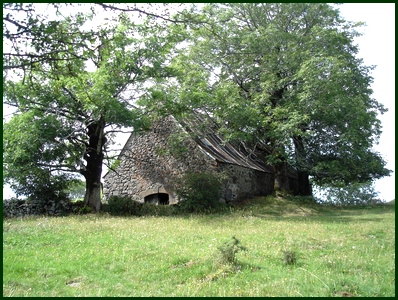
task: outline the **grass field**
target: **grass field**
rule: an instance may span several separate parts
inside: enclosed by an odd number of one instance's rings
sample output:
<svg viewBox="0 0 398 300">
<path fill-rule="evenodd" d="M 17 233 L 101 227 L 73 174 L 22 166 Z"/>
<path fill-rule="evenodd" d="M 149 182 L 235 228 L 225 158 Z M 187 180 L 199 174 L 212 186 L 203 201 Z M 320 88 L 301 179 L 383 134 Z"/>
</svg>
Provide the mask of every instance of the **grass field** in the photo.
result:
<svg viewBox="0 0 398 300">
<path fill-rule="evenodd" d="M 242 207 L 223 214 L 156 217 L 116 217 L 105 214 L 58 217 L 35 217 L 3 220 L 3 296 L 218 296 L 395 296 L 395 206 L 377 206 L 370 208 L 354 208 L 348 209 L 296 204 L 287 200 L 269 197 L 255 199 Z M 233 235 L 248 249 L 236 254 L 237 264 L 220 263 L 220 245 L 231 240 Z M 286 251 L 295 256 L 295 264 L 285 264 Z"/>
</svg>

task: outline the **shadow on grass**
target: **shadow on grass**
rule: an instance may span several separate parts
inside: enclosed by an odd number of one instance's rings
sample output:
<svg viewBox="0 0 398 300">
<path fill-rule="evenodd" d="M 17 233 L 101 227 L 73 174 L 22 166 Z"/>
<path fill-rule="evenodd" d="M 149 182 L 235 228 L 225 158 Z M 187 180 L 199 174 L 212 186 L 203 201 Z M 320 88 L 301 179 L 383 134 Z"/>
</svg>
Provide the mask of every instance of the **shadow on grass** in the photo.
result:
<svg viewBox="0 0 398 300">
<path fill-rule="evenodd" d="M 331 209 L 309 210 L 308 208 L 303 210 L 303 213 L 298 213 L 300 209 L 288 212 L 284 210 L 279 211 L 275 209 L 264 212 L 255 212 L 251 214 L 254 217 L 265 219 L 271 219 L 277 221 L 293 221 L 300 222 L 304 220 L 308 221 L 332 223 L 337 222 L 342 222 L 346 223 L 355 221 L 356 222 L 370 222 L 368 221 L 379 222 L 385 220 L 376 216 L 379 215 L 395 212 L 395 208 L 385 207 L 367 207 L 365 208 L 353 208 Z"/>
<path fill-rule="evenodd" d="M 382 204 L 369 206 L 347 207 L 324 205 L 316 203 L 301 203 L 282 198 L 268 197 L 259 197 L 257 198 L 249 199 L 225 212 L 218 212 L 213 214 L 203 215 L 203 221 L 207 222 L 212 219 L 217 219 L 218 217 L 233 216 L 250 217 L 273 220 L 280 221 L 293 221 L 300 222 L 304 220 L 307 221 L 331 223 L 336 222 L 342 222 L 346 223 L 354 221 L 357 222 L 367 222 L 371 221 L 378 222 L 383 219 L 376 216 L 395 212 L 395 205 Z"/>
</svg>

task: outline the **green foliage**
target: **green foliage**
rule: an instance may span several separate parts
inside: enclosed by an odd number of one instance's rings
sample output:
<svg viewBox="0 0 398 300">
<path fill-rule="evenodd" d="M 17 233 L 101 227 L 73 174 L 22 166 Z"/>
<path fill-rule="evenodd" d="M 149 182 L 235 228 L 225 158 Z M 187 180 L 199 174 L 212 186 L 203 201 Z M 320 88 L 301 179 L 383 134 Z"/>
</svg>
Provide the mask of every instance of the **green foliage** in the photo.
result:
<svg viewBox="0 0 398 300">
<path fill-rule="evenodd" d="M 113 142 L 109 134 L 123 127 L 134 127 L 137 131 L 148 125 L 148 117 L 136 104 L 136 99 L 125 94 L 142 95 L 152 85 L 170 75 L 171 71 L 167 64 L 170 52 L 179 39 L 174 38 L 168 29 L 147 14 L 139 16 L 140 22 L 126 14 L 118 14 L 113 21 L 102 25 L 99 29 L 88 25 L 95 13 L 95 9 L 86 15 L 80 12 L 65 16 L 60 14 L 56 16 L 42 17 L 36 5 L 6 4 L 4 14 L 5 43 L 12 48 L 10 53 L 4 53 L 3 57 L 10 72 L 5 74 L 3 82 L 5 104 L 16 108 L 16 112 L 12 119 L 4 125 L 4 142 L 3 147 L 4 177 L 12 188 L 23 186 L 27 181 L 25 177 L 38 177 L 43 172 L 47 172 L 50 177 L 65 174 L 78 173 L 85 177 L 88 187 L 99 186 L 103 160 L 107 153 L 108 146 Z M 99 207 L 100 199 L 97 193 L 87 195 L 88 204 L 94 208 Z M 62 4 L 48 4 L 53 8 L 61 9 Z M 25 53 L 25 48 L 32 52 Z M 23 188 L 16 192 L 24 192 Z"/>
<path fill-rule="evenodd" d="M 177 158 L 181 158 L 186 157 L 189 152 L 189 150 L 187 146 L 187 140 L 190 137 L 186 134 L 181 132 L 171 133 L 168 139 L 168 151 L 170 155 L 172 155 Z"/>
<path fill-rule="evenodd" d="M 62 123 L 53 116 L 48 116 L 37 110 L 33 109 L 27 112 L 20 114 L 14 116 L 8 123 L 4 124 L 3 135 L 3 173 L 4 181 L 10 185 L 18 195 L 22 195 L 29 196 L 35 193 L 35 184 L 38 190 L 36 193 L 40 195 L 40 184 L 44 190 L 46 185 L 53 185 L 53 190 L 61 191 L 67 188 L 69 181 L 74 177 L 67 174 L 56 175 L 55 171 L 68 170 L 67 166 L 71 161 L 71 154 L 79 153 L 78 147 L 67 143 L 64 144 L 59 142 L 59 138 L 69 134 L 69 130 L 62 126 Z"/>
<path fill-rule="evenodd" d="M 74 173 L 82 174 L 91 186 L 99 186 L 101 165 L 112 139 L 110 133 L 123 127 L 146 128 L 150 119 L 170 114 L 188 117 L 191 112 L 200 111 L 211 115 L 227 140 L 245 140 L 261 146 L 268 154 L 265 159 L 268 164 L 287 163 L 308 178 L 320 185 L 331 185 L 342 181 L 346 184 L 367 181 L 389 175 L 382 157 L 371 149 L 382 132 L 378 114 L 386 111 L 383 106 L 371 97 L 372 67 L 366 66 L 357 58 L 358 48 L 354 43 L 360 23 L 347 22 L 340 17 L 338 10 L 326 3 L 208 3 L 200 10 L 193 7 L 169 19 L 145 11 L 150 5 L 138 10 L 134 7 L 120 14 L 111 15 L 111 21 L 96 29 L 86 26 L 94 19 L 96 11 L 92 6 L 90 14 L 76 13 L 64 17 L 61 13 L 64 4 L 48 4 L 57 9 L 57 19 L 43 17 L 33 4 L 3 4 L 4 41 L 12 50 L 3 53 L 5 71 L 3 83 L 4 102 L 18 110 L 13 118 L 4 125 L 3 170 L 5 181 L 22 192 L 27 181 L 42 182 L 53 176 Z M 212 195 L 198 192 L 181 191 L 182 205 L 191 210 L 202 210 L 215 205 L 214 199 L 204 200 Z M 179 156 L 187 154 L 183 137 L 175 136 L 169 141 L 172 154 Z M 101 201 L 96 194 L 88 198 L 94 208 Z M 140 11 L 139 21 L 131 14 Z M 72 179 L 65 175 L 62 180 Z M 188 42 L 180 49 L 184 40 Z"/>
<path fill-rule="evenodd" d="M 319 200 L 321 203 L 337 205 L 342 206 L 367 206 L 382 203 L 377 197 L 379 193 L 375 191 L 375 188 L 372 182 L 366 182 L 364 183 L 353 183 L 346 185 L 344 183 L 338 186 L 328 187 L 321 189 L 320 192 L 321 196 Z"/>
<path fill-rule="evenodd" d="M 190 212 L 206 212 L 218 207 L 221 205 L 219 201 L 221 194 L 221 183 L 218 177 L 212 173 L 195 173 L 187 173 L 176 182 L 177 186 L 176 193 L 180 201 L 180 207 L 183 211 Z"/>
<path fill-rule="evenodd" d="M 112 165 L 111 163 L 110 169 L 115 170 L 116 170 L 118 166 L 119 166 L 122 161 L 123 160 L 118 159 L 114 159 L 116 160 L 113 160 Z"/>
<path fill-rule="evenodd" d="M 28 202 L 33 202 L 41 207 L 42 212 L 45 213 L 45 208 L 49 205 L 53 203 L 57 204 L 62 201 L 65 202 L 69 202 L 68 194 L 66 191 L 68 188 L 71 181 L 70 181 L 68 177 L 64 175 L 52 176 L 47 172 L 40 170 L 36 170 L 34 175 L 25 173 L 25 177 L 21 181 L 16 183 L 12 182 L 12 186 L 18 197 L 19 195 L 25 195 Z"/>
<path fill-rule="evenodd" d="M 111 196 L 108 200 L 108 204 L 106 210 L 108 212 L 112 215 L 134 215 L 137 209 L 137 206 L 142 204 L 139 204 L 134 201 L 130 198 L 129 197 Z"/>
<path fill-rule="evenodd" d="M 24 3 L 7 3 L 3 5 L 3 17 L 4 23 L 3 29 L 4 45 L 7 50 L 3 53 L 4 65 L 4 69 L 9 70 L 22 69 L 30 71 L 35 68 L 37 64 L 46 63 L 56 63 L 59 58 L 66 60 L 81 59 L 81 52 L 85 53 L 90 52 L 90 48 L 85 42 L 94 42 L 96 38 L 95 33 L 91 30 L 82 30 L 83 25 L 86 21 L 91 19 L 93 15 L 79 12 L 73 15 L 65 15 L 64 10 L 69 10 L 70 4 L 63 4 L 55 3 L 48 7 L 44 3 L 40 4 Z M 45 14 L 37 13 L 52 9 L 57 9 L 56 16 L 52 19 Z M 79 34 L 83 39 L 74 41 L 75 35 L 69 35 L 64 33 L 68 31 Z M 62 15 L 59 11 L 63 11 Z"/>
<path fill-rule="evenodd" d="M 238 263 L 237 259 L 236 254 L 242 251 L 247 251 L 247 248 L 241 245 L 240 241 L 234 236 L 232 236 L 232 240 L 224 242 L 222 245 L 217 247 L 218 252 L 218 256 L 217 260 L 218 264 L 228 264 L 235 265 Z"/>
<path fill-rule="evenodd" d="M 130 215 L 139 216 L 168 216 L 173 215 L 179 213 L 176 207 L 169 205 L 156 205 L 145 203 L 139 203 L 135 201 L 128 197 L 113 196 L 108 199 L 108 204 L 104 204 L 103 211 L 115 216 L 126 216 Z"/>
<path fill-rule="evenodd" d="M 75 201 L 78 200 L 84 199 L 85 193 L 85 182 L 81 180 L 74 180 L 72 181 L 71 181 L 69 186 L 67 190 L 64 192 L 67 192 L 71 200 Z"/>
<path fill-rule="evenodd" d="M 76 214 L 81 215 L 87 214 L 92 212 L 92 210 L 89 206 L 85 205 L 84 201 L 76 201 L 71 203 L 72 211 L 72 213 Z"/>
<path fill-rule="evenodd" d="M 39 110 L 32 109 L 28 111 L 14 116 L 8 123 L 4 124 L 3 133 L 3 174 L 4 182 L 10 184 L 11 187 L 18 196 L 25 196 L 30 200 L 40 203 L 44 206 L 53 201 L 58 202 L 62 200 L 68 200 L 68 195 L 67 191 L 74 183 L 75 177 L 69 173 L 61 173 L 69 169 L 65 166 L 70 163 L 72 153 L 77 154 L 78 148 L 73 145 L 59 142 L 60 136 L 69 135 L 69 129 L 65 128 L 60 120 L 58 120 L 53 116 L 45 114 Z"/>
<path fill-rule="evenodd" d="M 176 107 L 186 106 L 185 112 L 198 110 L 210 113 L 220 126 L 220 132 L 228 139 L 244 140 L 261 144 L 269 153 L 265 161 L 270 164 L 288 163 L 300 172 L 319 184 L 327 185 L 340 180 L 347 182 L 362 182 L 387 175 L 391 172 L 384 168 L 385 162 L 380 155 L 371 149 L 382 131 L 377 115 L 386 111 L 384 107 L 371 97 L 372 92 L 370 88 L 372 67 L 364 66 L 362 60 L 356 57 L 358 50 L 354 43 L 354 38 L 359 35 L 356 29 L 364 24 L 348 22 L 341 18 L 337 9 L 325 3 L 232 3 L 226 4 L 213 3 L 205 5 L 201 13 L 207 21 L 206 26 L 192 25 L 192 30 L 188 31 L 192 44 L 187 51 L 172 62 L 180 75 L 178 84 L 170 90 Z"/>
<path fill-rule="evenodd" d="M 156 155 L 160 156 L 161 157 L 162 157 L 169 154 L 169 152 L 165 147 L 161 146 L 155 146 L 155 151 Z"/>
<path fill-rule="evenodd" d="M 38 177 L 31 178 L 32 181 L 30 181 L 25 185 L 18 189 L 19 192 L 23 192 L 24 195 L 28 195 L 28 201 L 40 202 L 44 205 L 54 202 L 57 203 L 61 201 L 69 201 L 68 194 L 64 191 L 68 188 L 69 183 L 64 176 L 47 176 L 47 178 L 40 177 L 39 181 L 35 181 Z"/>
</svg>

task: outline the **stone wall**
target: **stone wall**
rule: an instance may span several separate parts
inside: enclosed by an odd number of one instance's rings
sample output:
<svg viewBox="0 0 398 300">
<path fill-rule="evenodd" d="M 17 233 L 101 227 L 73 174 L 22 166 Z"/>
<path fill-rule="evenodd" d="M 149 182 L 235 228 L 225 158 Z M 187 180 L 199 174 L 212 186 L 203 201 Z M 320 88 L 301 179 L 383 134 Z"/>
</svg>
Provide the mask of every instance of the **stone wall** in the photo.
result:
<svg viewBox="0 0 398 300">
<path fill-rule="evenodd" d="M 57 202 L 53 201 L 49 203 L 45 204 L 38 202 L 32 201 L 28 201 L 21 199 L 11 198 L 13 199 L 3 200 L 3 217 L 20 217 L 32 215 L 50 215 L 54 216 L 61 215 L 71 212 L 71 206 L 70 202 L 66 200 Z"/>
<path fill-rule="evenodd" d="M 119 157 L 121 162 L 115 171 L 109 171 L 104 177 L 104 195 L 106 199 L 112 196 L 127 196 L 138 202 L 144 202 L 144 197 L 158 193 L 167 193 L 169 197 L 169 203 L 173 204 L 179 202 L 173 188 L 175 180 L 187 172 L 222 172 L 227 175 L 223 185 L 222 193 L 224 201 L 231 202 L 250 196 L 271 194 L 273 190 L 273 175 L 236 165 L 217 162 L 203 151 L 193 139 L 188 136 L 182 141 L 185 151 L 172 150 L 171 144 L 175 144 L 172 137 L 184 131 L 173 118 L 169 117 L 154 125 L 150 132 L 133 134 L 127 142 Z"/>
<path fill-rule="evenodd" d="M 273 174 L 259 171 L 247 168 L 232 164 L 227 164 L 223 163 L 219 165 L 219 170 L 231 176 L 223 182 L 223 198 L 228 202 L 234 202 L 242 199 L 260 195 L 268 195 L 273 193 L 273 186 L 274 178 Z"/>
</svg>

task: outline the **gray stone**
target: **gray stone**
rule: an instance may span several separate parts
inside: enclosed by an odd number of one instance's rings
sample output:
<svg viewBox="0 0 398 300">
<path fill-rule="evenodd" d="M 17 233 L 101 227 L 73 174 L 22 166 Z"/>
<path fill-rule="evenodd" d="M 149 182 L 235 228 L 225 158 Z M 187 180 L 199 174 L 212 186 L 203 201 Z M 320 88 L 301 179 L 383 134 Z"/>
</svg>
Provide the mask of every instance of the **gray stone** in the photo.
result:
<svg viewBox="0 0 398 300">
<path fill-rule="evenodd" d="M 184 146 L 189 149 L 189 153 L 174 156 L 170 153 L 169 136 L 183 131 L 182 127 L 177 123 L 173 117 L 168 117 L 153 125 L 152 129 L 144 134 L 133 133 L 128 140 L 119 156 L 121 162 L 115 172 L 109 171 L 104 177 L 104 195 L 107 199 L 110 195 L 118 195 L 122 193 L 140 202 L 144 201 L 143 193 L 160 188 L 169 195 L 169 204 L 179 202 L 174 191 L 173 182 L 188 172 L 207 172 L 222 173 L 226 175 L 226 179 L 222 186 L 222 200 L 228 202 L 234 202 L 246 197 L 272 194 L 274 185 L 274 176 L 273 171 L 261 170 L 233 163 L 229 163 L 215 159 L 200 146 L 194 139 L 187 137 L 184 142 Z M 164 154 L 158 155 L 159 148 L 163 150 Z M 126 185 L 126 178 L 130 178 Z"/>
</svg>

